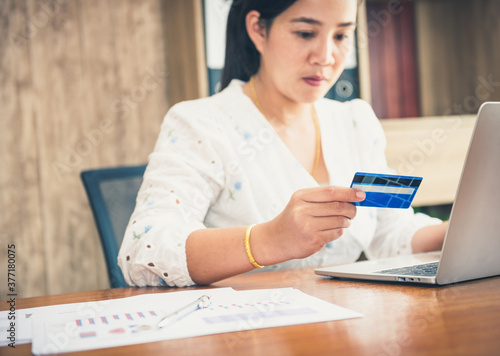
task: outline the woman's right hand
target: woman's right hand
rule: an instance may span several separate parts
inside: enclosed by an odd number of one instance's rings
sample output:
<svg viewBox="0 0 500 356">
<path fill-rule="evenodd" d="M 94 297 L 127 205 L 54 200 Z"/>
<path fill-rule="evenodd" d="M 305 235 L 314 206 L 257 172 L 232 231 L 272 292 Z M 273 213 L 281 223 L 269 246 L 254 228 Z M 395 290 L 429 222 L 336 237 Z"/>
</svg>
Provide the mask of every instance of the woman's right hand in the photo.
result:
<svg viewBox="0 0 500 356">
<path fill-rule="evenodd" d="M 344 228 L 349 227 L 356 214 L 356 206 L 352 203 L 361 201 L 365 199 L 365 192 L 356 189 L 334 186 L 319 187 L 302 189 L 294 193 L 284 210 L 275 218 L 269 222 L 257 225 L 252 231 L 252 251 L 257 262 L 264 265 L 277 263 L 289 260 L 308 257 L 318 251 L 328 243 L 342 236 Z"/>
</svg>

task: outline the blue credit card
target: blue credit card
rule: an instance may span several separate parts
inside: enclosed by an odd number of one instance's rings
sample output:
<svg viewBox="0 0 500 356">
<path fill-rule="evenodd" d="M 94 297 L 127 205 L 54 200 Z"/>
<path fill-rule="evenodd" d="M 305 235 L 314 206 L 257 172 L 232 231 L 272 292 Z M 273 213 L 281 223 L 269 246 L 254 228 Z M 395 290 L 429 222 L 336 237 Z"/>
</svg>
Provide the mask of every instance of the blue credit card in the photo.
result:
<svg viewBox="0 0 500 356">
<path fill-rule="evenodd" d="M 366 198 L 364 201 L 354 204 L 360 206 L 384 208 L 409 208 L 422 181 L 423 177 L 405 176 L 356 172 L 350 187 L 365 191 Z"/>
</svg>

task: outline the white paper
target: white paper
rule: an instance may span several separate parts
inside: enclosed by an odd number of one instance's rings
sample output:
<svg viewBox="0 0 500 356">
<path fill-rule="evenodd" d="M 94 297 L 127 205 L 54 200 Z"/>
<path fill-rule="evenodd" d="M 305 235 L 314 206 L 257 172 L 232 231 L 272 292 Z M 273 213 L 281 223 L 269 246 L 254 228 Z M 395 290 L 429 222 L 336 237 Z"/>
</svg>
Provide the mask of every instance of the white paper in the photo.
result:
<svg viewBox="0 0 500 356">
<path fill-rule="evenodd" d="M 8 311 L 0 311 L 0 335 L 2 336 L 0 339 L 0 347 L 6 346 L 11 343 L 15 345 L 29 343 L 31 342 L 31 318 L 30 320 L 31 313 L 29 309 L 22 310 L 16 310 L 13 318 Z M 8 319 L 10 315 L 12 319 Z M 10 324 L 14 322 L 14 326 Z"/>
<path fill-rule="evenodd" d="M 60 314 L 55 310 L 40 310 L 32 315 L 33 329 L 32 352 L 36 355 L 70 352 L 143 343 L 212 334 L 272 327 L 354 318 L 363 315 L 308 295 L 296 289 L 290 288 L 242 291 L 235 291 L 230 288 L 184 291 L 143 295 L 100 302 L 87 302 L 87 310 Z M 205 309 L 199 309 L 195 311 L 166 328 L 157 329 L 157 323 L 162 316 L 174 311 L 195 300 L 203 295 L 209 295 L 212 302 L 211 306 Z"/>
<path fill-rule="evenodd" d="M 81 317 L 94 317 L 105 310 L 109 306 L 112 300 L 113 305 L 118 305 L 122 299 L 126 299 L 125 305 L 131 301 L 134 297 L 129 297 L 125 298 L 118 298 L 111 300 L 106 300 L 91 302 L 71 303 L 40 307 L 20 309 L 16 310 L 14 322 L 15 322 L 15 344 L 18 345 L 32 342 L 32 316 L 41 312 L 45 312 L 51 315 L 66 313 L 74 313 Z M 9 311 L 0 311 L 0 335 L 9 335 L 8 330 L 10 327 Z M 8 345 L 11 341 L 2 337 L 0 340 L 0 347 Z"/>
</svg>

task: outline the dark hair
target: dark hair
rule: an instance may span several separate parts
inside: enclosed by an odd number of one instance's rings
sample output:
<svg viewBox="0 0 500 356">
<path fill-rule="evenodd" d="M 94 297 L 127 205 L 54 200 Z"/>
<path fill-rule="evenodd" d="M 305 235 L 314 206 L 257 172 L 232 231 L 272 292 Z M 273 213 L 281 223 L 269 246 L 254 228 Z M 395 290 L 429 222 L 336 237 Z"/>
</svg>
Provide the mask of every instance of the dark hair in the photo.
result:
<svg viewBox="0 0 500 356">
<path fill-rule="evenodd" d="M 275 18 L 291 6 L 296 0 L 234 0 L 228 16 L 226 35 L 226 39 L 225 62 L 222 74 L 221 86 L 221 90 L 225 88 L 234 79 L 239 79 L 243 81 L 248 81 L 250 77 L 258 71 L 260 64 L 260 55 L 248 35 L 246 28 L 246 16 L 250 11 L 255 10 L 260 13 L 260 18 L 268 31 Z"/>
</svg>

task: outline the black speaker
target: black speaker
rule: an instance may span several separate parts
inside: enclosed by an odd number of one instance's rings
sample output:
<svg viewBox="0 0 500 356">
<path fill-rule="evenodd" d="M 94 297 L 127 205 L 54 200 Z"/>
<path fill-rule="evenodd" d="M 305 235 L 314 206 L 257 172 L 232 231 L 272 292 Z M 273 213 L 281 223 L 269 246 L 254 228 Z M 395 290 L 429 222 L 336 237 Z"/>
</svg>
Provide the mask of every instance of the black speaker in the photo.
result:
<svg viewBox="0 0 500 356">
<path fill-rule="evenodd" d="M 360 96 L 359 89 L 359 76 L 357 67 L 353 68 L 344 70 L 340 77 L 326 95 L 326 97 L 335 100 L 342 101 L 346 101 L 361 97 Z"/>
</svg>

